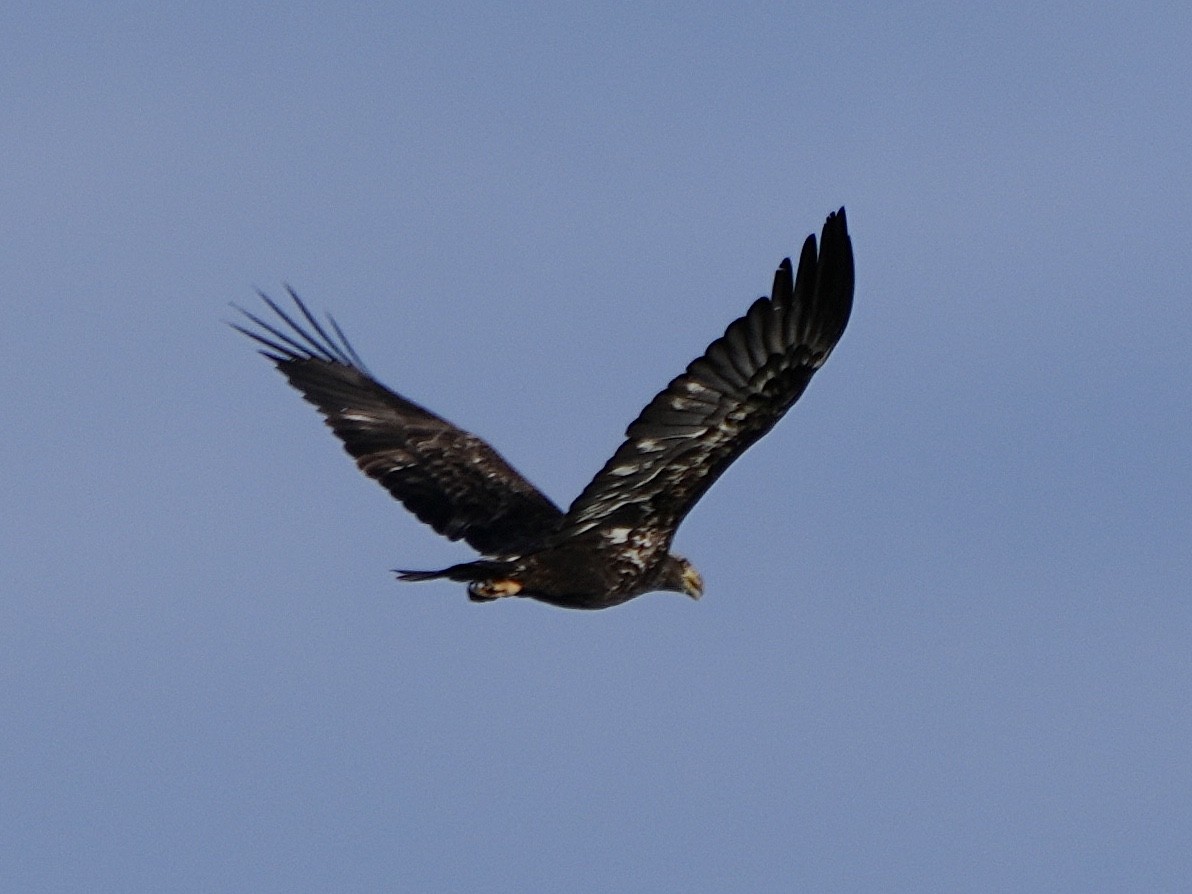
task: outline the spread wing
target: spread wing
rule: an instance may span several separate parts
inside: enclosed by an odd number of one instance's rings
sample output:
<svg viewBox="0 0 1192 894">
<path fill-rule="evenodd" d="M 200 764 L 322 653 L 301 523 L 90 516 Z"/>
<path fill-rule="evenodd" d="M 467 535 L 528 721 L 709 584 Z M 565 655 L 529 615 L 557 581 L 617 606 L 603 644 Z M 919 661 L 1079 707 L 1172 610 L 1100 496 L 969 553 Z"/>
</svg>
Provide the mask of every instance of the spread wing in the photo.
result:
<svg viewBox="0 0 1192 894">
<path fill-rule="evenodd" d="M 309 328 L 298 322 L 264 294 L 260 296 L 280 319 L 276 326 L 238 307 L 259 330 L 232 325 L 267 348 L 260 353 L 269 358 L 308 402 L 314 404 L 365 474 L 375 479 L 422 521 L 451 540 L 462 539 L 486 555 L 515 554 L 556 528 L 562 517 L 562 511 L 523 477 L 487 443 L 384 387 L 370 374 L 333 319 L 328 318 L 331 333 L 318 322 L 292 290 L 288 291 Z"/>
<path fill-rule="evenodd" d="M 626 440 L 570 507 L 558 536 L 566 538 L 615 527 L 647 527 L 665 532 L 668 540 L 689 510 L 735 459 L 773 427 L 801 395 L 815 372 L 823 365 L 843 332 L 851 311 L 854 282 L 853 255 L 843 208 L 826 218 L 818 254 L 814 234 L 805 240 L 794 281 L 789 258 L 783 261 L 775 275 L 772 297 L 759 299 L 651 402 L 628 428 Z"/>
</svg>

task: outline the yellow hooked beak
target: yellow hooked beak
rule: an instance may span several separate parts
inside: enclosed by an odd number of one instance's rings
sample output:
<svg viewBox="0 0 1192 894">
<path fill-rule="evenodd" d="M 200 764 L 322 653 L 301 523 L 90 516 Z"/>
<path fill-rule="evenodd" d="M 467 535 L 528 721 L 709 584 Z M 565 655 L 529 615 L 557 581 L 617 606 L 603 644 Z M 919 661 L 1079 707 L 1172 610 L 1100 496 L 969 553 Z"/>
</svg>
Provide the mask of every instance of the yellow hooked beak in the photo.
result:
<svg viewBox="0 0 1192 894">
<path fill-rule="evenodd" d="M 693 599 L 699 599 L 702 595 L 704 591 L 704 584 L 701 575 L 696 571 L 694 567 L 688 564 L 683 570 L 682 577 L 683 592 Z"/>
</svg>

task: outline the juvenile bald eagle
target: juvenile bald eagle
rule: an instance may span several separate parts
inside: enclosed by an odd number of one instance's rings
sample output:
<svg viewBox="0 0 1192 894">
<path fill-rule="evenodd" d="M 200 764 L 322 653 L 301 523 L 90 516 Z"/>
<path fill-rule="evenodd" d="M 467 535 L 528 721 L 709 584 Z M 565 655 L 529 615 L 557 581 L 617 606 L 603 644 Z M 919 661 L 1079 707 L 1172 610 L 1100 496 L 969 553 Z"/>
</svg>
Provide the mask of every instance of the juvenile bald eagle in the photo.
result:
<svg viewBox="0 0 1192 894">
<path fill-rule="evenodd" d="M 279 320 L 272 324 L 240 308 L 257 329 L 233 326 L 266 347 L 261 351 L 318 410 L 365 474 L 375 479 L 425 523 L 450 540 L 463 539 L 485 557 L 436 571 L 397 571 L 401 581 L 444 579 L 467 583 L 469 597 L 476 602 L 521 595 L 566 608 L 597 609 L 615 606 L 649 591 L 676 591 L 698 599 L 704 585 L 689 561 L 669 551 L 676 529 L 696 502 L 737 457 L 773 427 L 799 397 L 841 337 L 850 314 L 854 287 L 853 255 L 843 208 L 826 218 L 818 252 L 814 234 L 806 238 L 794 278 L 789 257 L 776 269 L 771 298 L 760 298 L 643 409 L 610 459 L 564 513 L 486 443 L 383 386 L 371 375 L 332 318 L 323 326 L 291 290 L 301 321 L 261 294 Z"/>
</svg>

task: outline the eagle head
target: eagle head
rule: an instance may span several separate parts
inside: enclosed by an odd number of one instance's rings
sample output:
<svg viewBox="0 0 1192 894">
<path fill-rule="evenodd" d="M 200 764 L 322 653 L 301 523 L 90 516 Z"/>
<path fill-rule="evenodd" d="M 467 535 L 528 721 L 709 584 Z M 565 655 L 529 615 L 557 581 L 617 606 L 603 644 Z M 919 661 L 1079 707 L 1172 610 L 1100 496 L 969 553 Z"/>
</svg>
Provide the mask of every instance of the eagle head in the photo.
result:
<svg viewBox="0 0 1192 894">
<path fill-rule="evenodd" d="M 703 594 L 704 586 L 702 577 L 688 560 L 675 554 L 668 554 L 663 573 L 658 584 L 658 589 L 679 592 L 698 600 Z"/>
</svg>

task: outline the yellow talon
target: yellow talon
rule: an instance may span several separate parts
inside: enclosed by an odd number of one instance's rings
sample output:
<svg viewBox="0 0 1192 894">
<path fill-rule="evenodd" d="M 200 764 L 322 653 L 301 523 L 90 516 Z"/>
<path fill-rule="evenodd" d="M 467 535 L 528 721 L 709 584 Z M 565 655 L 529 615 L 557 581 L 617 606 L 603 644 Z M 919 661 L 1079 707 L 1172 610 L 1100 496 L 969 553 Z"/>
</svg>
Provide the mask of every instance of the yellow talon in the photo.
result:
<svg viewBox="0 0 1192 894">
<path fill-rule="evenodd" d="M 491 581 L 479 582 L 475 585 L 475 592 L 479 595 L 494 598 L 505 596 L 514 596 L 522 591 L 522 583 L 513 579 L 504 579 Z"/>
</svg>

